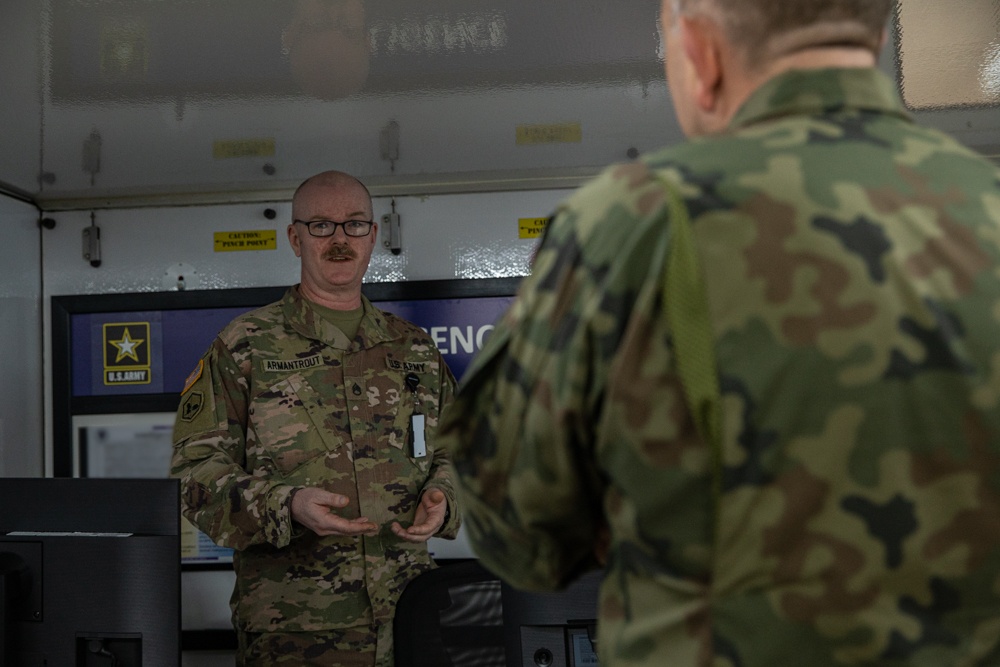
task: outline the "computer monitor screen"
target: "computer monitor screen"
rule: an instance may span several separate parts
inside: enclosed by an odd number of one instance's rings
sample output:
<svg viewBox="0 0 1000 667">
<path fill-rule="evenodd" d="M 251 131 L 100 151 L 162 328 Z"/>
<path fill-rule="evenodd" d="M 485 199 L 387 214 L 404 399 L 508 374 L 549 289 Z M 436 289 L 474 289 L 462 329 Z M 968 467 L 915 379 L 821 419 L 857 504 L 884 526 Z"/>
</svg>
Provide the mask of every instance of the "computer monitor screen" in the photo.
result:
<svg viewBox="0 0 1000 667">
<path fill-rule="evenodd" d="M 63 667 L 140 667 L 180 665 L 180 575 L 179 482 L 172 479 L 9 478 L 0 480 L 0 664 L 21 667 L 52 665 Z"/>
<path fill-rule="evenodd" d="M 603 575 L 603 571 L 590 571 L 561 591 L 548 593 L 521 591 L 504 582 L 501 587 L 507 667 L 597 667 L 596 623 L 598 591 Z"/>
</svg>

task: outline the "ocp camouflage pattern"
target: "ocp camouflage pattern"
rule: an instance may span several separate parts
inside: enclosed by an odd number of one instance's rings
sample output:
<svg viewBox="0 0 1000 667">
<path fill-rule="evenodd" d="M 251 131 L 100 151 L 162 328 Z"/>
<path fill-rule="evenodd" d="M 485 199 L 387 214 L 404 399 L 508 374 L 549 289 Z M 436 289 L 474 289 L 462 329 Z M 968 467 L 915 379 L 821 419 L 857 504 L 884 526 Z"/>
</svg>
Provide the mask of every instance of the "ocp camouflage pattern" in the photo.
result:
<svg viewBox="0 0 1000 667">
<path fill-rule="evenodd" d="M 234 563 L 237 579 L 232 599 L 235 627 L 252 632 L 295 632 L 390 624 L 398 596 L 409 579 L 434 566 L 425 544 L 405 543 L 389 530 L 393 520 L 410 526 L 421 493 L 435 487 L 445 492 L 452 515 L 438 536 L 455 537 L 459 520 L 447 454 L 433 438 L 442 407 L 452 400 L 455 380 L 434 343 L 424 331 L 363 299 L 364 317 L 353 341 L 312 309 L 293 286 L 281 301 L 236 318 L 214 341 L 182 397 L 175 424 L 172 475 L 182 479 L 183 514 L 220 545 L 235 548 Z M 315 486 L 350 498 L 341 515 L 352 519 L 363 515 L 382 528 L 376 537 L 320 537 L 290 520 L 289 495 L 296 487 Z M 427 456 L 412 457 L 411 415 L 418 409 L 425 417 Z M 411 372 L 420 380 L 414 392 L 404 382 Z"/>
<path fill-rule="evenodd" d="M 237 633 L 236 666 L 241 667 L 273 666 L 278 665 L 292 667 L 370 667 L 373 663 L 379 667 L 393 667 L 391 626 L 343 628 L 311 632 Z M 384 656 L 378 652 L 384 646 L 390 650 Z"/>
<path fill-rule="evenodd" d="M 661 666 L 1000 665 L 1000 171 L 950 138 L 910 122 L 889 79 L 872 69 L 789 72 L 767 83 L 739 110 L 728 132 L 656 152 L 640 162 L 612 167 L 561 205 L 517 299 L 467 374 L 440 432 L 453 458 L 469 537 L 484 563 L 519 587 L 558 588 L 592 565 L 609 528 L 610 544 L 599 606 L 598 656 L 605 667 Z M 705 280 L 722 396 L 723 423 L 721 485 L 717 518 L 711 512 L 712 466 L 684 402 L 673 361 L 672 328 L 663 311 L 664 269 L 671 229 L 661 177 L 674 185 L 687 207 Z"/>
</svg>

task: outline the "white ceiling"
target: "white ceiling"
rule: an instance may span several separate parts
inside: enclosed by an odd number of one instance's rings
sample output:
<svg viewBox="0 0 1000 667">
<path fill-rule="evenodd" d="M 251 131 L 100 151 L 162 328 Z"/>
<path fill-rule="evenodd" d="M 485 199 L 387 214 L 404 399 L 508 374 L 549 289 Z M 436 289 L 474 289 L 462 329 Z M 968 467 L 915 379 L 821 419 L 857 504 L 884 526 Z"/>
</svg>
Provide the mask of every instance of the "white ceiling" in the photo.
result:
<svg viewBox="0 0 1000 667">
<path fill-rule="evenodd" d="M 335 167 L 361 175 L 377 194 L 570 187 L 603 166 L 680 139 L 665 86 L 658 23 L 658 0 L 167 0 L 4 0 L 0 31 L 0 184 L 47 209 L 79 209 L 149 204 L 281 200 L 308 174 Z M 899 67 L 892 44 L 882 65 L 890 72 L 903 71 L 908 99 L 917 99 L 929 74 L 978 82 L 984 48 L 1000 47 L 1000 0 L 903 0 L 900 16 L 906 20 L 892 33 L 904 56 Z M 1000 151 L 1000 123 L 990 98 L 968 101 L 968 92 L 949 90 L 917 114 L 987 152 Z M 944 69 L 940 44 L 954 44 Z M 949 99 L 966 106 L 949 110 Z"/>
</svg>

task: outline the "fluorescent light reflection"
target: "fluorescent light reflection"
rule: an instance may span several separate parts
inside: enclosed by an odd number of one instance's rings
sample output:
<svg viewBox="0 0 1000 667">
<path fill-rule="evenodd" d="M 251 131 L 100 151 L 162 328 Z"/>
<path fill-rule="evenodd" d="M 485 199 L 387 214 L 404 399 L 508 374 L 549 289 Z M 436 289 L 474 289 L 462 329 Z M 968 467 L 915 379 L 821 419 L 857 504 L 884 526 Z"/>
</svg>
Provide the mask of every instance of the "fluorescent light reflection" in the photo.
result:
<svg viewBox="0 0 1000 667">
<path fill-rule="evenodd" d="M 1000 99 L 1000 42 L 994 42 L 987 50 L 987 54 L 983 65 L 980 72 L 980 81 L 983 93 L 987 96 L 996 99 Z"/>
</svg>

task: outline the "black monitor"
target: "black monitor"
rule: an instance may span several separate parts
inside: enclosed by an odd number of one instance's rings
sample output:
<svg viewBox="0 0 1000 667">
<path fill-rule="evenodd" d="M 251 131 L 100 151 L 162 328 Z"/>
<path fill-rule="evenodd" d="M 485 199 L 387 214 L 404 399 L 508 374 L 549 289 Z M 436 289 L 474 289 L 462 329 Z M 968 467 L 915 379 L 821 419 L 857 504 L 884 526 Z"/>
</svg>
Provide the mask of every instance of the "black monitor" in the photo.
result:
<svg viewBox="0 0 1000 667">
<path fill-rule="evenodd" d="M 180 517 L 179 480 L 172 479 L 45 478 L 0 478 L 0 664 L 15 667 L 57 666 L 62 667 L 175 667 L 180 664 Z"/>
<path fill-rule="evenodd" d="M 562 591 L 548 593 L 520 591 L 503 582 L 501 588 L 502 606 L 507 662 L 508 667 L 597 667 L 596 625 L 598 594 L 603 571 L 594 570 L 585 574 Z"/>
</svg>

